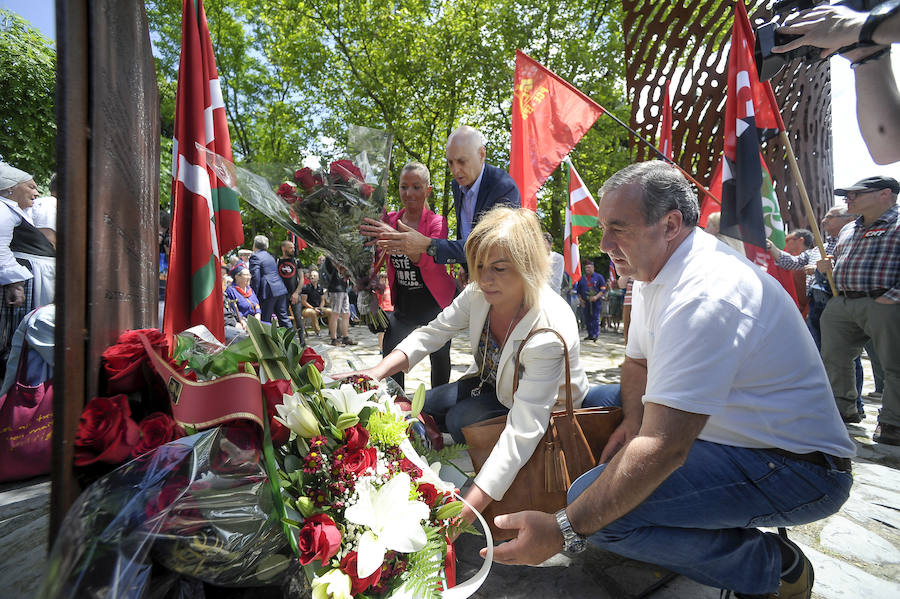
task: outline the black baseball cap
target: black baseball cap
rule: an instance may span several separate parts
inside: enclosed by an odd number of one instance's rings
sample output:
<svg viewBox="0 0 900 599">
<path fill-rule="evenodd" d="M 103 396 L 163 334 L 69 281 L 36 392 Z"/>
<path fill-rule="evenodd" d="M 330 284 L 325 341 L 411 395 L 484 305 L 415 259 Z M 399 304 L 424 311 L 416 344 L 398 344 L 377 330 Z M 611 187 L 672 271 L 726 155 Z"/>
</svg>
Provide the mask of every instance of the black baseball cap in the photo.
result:
<svg viewBox="0 0 900 599">
<path fill-rule="evenodd" d="M 892 193 L 896 193 L 900 192 L 900 183 L 894 178 L 883 176 L 873 176 L 861 180 L 849 187 L 834 190 L 834 194 L 838 196 L 846 196 L 849 192 L 870 191 L 875 191 L 883 189 L 890 189 Z"/>
</svg>

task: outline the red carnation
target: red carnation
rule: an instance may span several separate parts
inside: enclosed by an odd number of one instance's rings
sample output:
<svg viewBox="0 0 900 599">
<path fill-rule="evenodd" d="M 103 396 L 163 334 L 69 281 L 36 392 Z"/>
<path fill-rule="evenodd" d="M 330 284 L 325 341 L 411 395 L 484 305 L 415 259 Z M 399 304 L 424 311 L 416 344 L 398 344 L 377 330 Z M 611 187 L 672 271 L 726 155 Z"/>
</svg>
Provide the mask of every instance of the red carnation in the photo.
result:
<svg viewBox="0 0 900 599">
<path fill-rule="evenodd" d="M 311 348 L 307 346 L 302 353 L 299 359 L 299 364 L 303 366 L 310 362 L 313 362 L 315 367 L 322 373 L 324 370 L 324 359 Z"/>
<path fill-rule="evenodd" d="M 99 462 L 118 464 L 129 458 L 140 437 L 139 426 L 132 420 L 127 395 L 121 394 L 110 398 L 98 397 L 91 400 L 85 407 L 82 413 L 74 445 L 74 462 L 76 466 L 86 466 Z"/>
<path fill-rule="evenodd" d="M 363 181 L 363 177 L 361 172 L 357 166 L 351 160 L 338 160 L 330 164 L 330 174 L 346 182 L 350 182 L 352 180 Z"/>
<path fill-rule="evenodd" d="M 154 412 L 143 419 L 139 424 L 140 434 L 140 438 L 137 444 L 132 451 L 132 457 L 137 457 L 171 441 L 182 436 L 183 432 L 174 420 L 167 414 L 160 412 Z"/>
<path fill-rule="evenodd" d="M 377 464 L 377 453 L 375 448 L 366 448 L 347 454 L 344 458 L 342 465 L 342 469 L 345 474 L 351 475 L 355 478 L 361 475 L 369 468 L 375 469 Z"/>
<path fill-rule="evenodd" d="M 336 554 L 340 546 L 341 540 L 341 534 L 335 523 L 329 516 L 320 513 L 308 517 L 298 535 L 298 546 L 300 553 L 299 561 L 302 566 L 317 560 L 324 564 Z"/>
<path fill-rule="evenodd" d="M 438 499 L 442 494 L 437 491 L 433 484 L 429 483 L 418 483 L 417 485 L 419 493 L 421 496 L 423 501 L 433 509 L 436 504 Z"/>
<path fill-rule="evenodd" d="M 352 453 L 365 448 L 368 443 L 370 436 L 366 428 L 358 424 L 357 424 L 344 431 L 345 444 L 345 451 L 348 453 Z"/>
<path fill-rule="evenodd" d="M 361 593 L 370 587 L 378 584 L 383 568 L 377 568 L 372 574 L 365 578 L 358 578 L 358 553 L 355 551 L 351 551 L 341 559 L 339 569 L 351 578 L 351 594 L 355 596 Z"/>
<path fill-rule="evenodd" d="M 401 471 L 408 473 L 414 480 L 420 478 L 423 474 L 422 470 L 407 458 L 403 458 L 399 464 Z"/>
</svg>

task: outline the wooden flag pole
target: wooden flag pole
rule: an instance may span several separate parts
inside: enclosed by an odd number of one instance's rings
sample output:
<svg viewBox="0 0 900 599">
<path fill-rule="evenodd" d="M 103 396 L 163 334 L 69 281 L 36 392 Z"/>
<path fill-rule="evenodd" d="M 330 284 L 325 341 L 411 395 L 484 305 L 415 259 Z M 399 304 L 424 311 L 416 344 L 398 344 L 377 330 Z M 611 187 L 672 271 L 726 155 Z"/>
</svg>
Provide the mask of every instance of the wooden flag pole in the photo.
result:
<svg viewBox="0 0 900 599">
<path fill-rule="evenodd" d="M 780 127 L 779 137 L 786 150 L 789 164 L 793 175 L 797 183 L 806 217 L 808 221 L 816 243 L 820 253 L 821 259 L 826 259 L 826 254 L 823 239 L 820 233 L 805 186 L 803 182 L 789 138 L 784 127 Z M 837 296 L 837 290 L 832 271 L 829 270 L 825 273 L 829 283 L 833 296 Z"/>
<path fill-rule="evenodd" d="M 656 154 L 657 158 L 670 164 L 680 171 L 685 177 L 703 193 L 711 198 L 721 206 L 721 200 L 714 195 L 676 162 L 666 156 L 661 152 L 646 139 L 613 114 L 604 108 L 603 115 L 607 115 L 627 130 Z"/>
</svg>

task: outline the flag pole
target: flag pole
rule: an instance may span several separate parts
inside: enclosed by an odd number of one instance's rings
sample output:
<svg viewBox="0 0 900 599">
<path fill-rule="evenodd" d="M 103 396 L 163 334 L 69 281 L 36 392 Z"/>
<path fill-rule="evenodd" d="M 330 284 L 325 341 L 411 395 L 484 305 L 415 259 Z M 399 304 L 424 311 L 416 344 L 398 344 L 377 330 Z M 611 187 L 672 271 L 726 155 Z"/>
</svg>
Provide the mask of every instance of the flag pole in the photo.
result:
<svg viewBox="0 0 900 599">
<path fill-rule="evenodd" d="M 651 143 L 608 110 L 604 109 L 604 115 L 607 115 L 620 125 L 627 130 L 654 152 L 657 158 L 668 163 L 677 169 L 694 185 L 702 192 L 714 200 L 721 205 L 721 200 L 714 195 L 676 162 L 666 156 L 657 148 Z"/>
<path fill-rule="evenodd" d="M 820 253 L 821 259 L 826 259 L 825 247 L 813 211 L 809 197 L 795 158 L 791 143 L 783 125 L 779 134 L 779 138 L 786 150 L 787 155 L 792 174 L 797 183 L 806 217 Z M 837 295 L 836 285 L 831 271 L 825 272 L 833 296 Z"/>
</svg>

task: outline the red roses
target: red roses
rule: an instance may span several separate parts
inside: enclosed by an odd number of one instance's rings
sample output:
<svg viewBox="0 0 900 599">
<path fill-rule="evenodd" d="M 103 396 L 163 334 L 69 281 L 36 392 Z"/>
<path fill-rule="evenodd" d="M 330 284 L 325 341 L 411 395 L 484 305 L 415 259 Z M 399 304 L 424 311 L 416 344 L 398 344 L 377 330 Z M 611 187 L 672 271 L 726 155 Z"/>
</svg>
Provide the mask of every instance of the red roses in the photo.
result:
<svg viewBox="0 0 900 599">
<path fill-rule="evenodd" d="M 311 348 L 306 346 L 299 359 L 299 364 L 303 366 L 312 361 L 315 367 L 319 372 L 324 372 L 324 359 Z"/>
<path fill-rule="evenodd" d="M 341 466 L 343 473 L 350 475 L 354 478 L 358 478 L 368 469 L 375 469 L 377 465 L 377 453 L 375 448 L 367 448 L 352 452 L 348 452 L 343 459 Z"/>
<path fill-rule="evenodd" d="M 313 172 L 310 168 L 305 167 L 294 172 L 294 180 L 303 188 L 306 193 L 310 193 L 314 188 L 323 184 L 323 180 L 321 175 Z"/>
<path fill-rule="evenodd" d="M 351 551 L 341 559 L 339 569 L 351 578 L 351 594 L 355 596 L 372 586 L 377 585 L 383 571 L 382 567 L 377 568 L 372 574 L 365 578 L 358 578 L 358 553 L 355 551 Z"/>
<path fill-rule="evenodd" d="M 131 453 L 131 457 L 137 457 L 177 438 L 183 436 L 183 431 L 169 415 L 161 412 L 155 412 L 145 417 L 139 424 L 140 438 Z"/>
<path fill-rule="evenodd" d="M 148 360 L 145 349 L 140 339 L 141 334 L 145 335 L 153 348 L 163 355 L 168 355 L 168 343 L 162 333 L 156 329 L 129 330 L 121 334 L 114 345 L 107 348 L 102 354 L 103 366 L 108 378 L 107 387 L 108 393 L 112 394 L 133 392 L 143 387 L 145 383 L 142 367 Z"/>
<path fill-rule="evenodd" d="M 292 204 L 298 200 L 294 193 L 295 187 L 288 183 L 282 183 L 276 192 L 277 195 L 281 197 L 290 204 Z"/>
<path fill-rule="evenodd" d="M 127 396 L 117 395 L 109 398 L 100 397 L 92 399 L 87 405 L 82 413 L 74 445 L 74 462 L 76 466 L 86 466 L 99 462 L 117 464 L 129 458 L 140 439 L 140 429 L 132 419 Z"/>
<path fill-rule="evenodd" d="M 330 174 L 346 182 L 350 182 L 354 180 L 361 182 L 363 181 L 363 176 L 359 168 L 350 160 L 339 160 L 331 163 L 330 168 Z"/>
<path fill-rule="evenodd" d="M 299 561 L 301 565 L 306 565 L 315 560 L 325 563 L 335 555 L 340 547 L 341 539 L 341 534 L 335 523 L 329 516 L 320 513 L 307 517 L 298 536 L 298 546 L 300 553 Z"/>
</svg>

